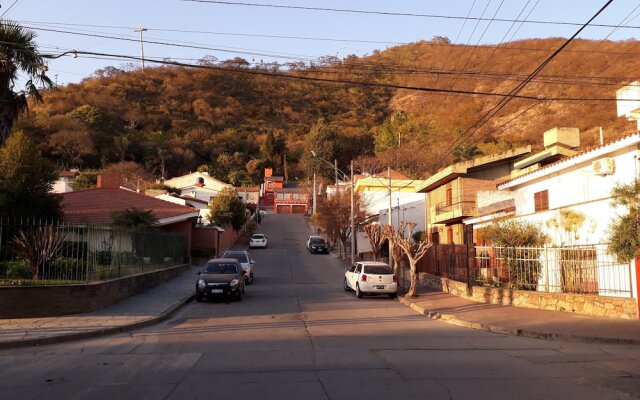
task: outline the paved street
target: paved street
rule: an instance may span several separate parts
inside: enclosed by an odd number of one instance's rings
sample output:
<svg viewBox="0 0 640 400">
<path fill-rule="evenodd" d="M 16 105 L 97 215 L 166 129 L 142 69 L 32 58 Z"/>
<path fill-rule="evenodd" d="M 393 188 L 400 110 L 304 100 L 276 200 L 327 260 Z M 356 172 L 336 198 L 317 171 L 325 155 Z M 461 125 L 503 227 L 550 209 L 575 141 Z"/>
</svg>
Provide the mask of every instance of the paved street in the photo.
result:
<svg viewBox="0 0 640 400">
<path fill-rule="evenodd" d="M 366 297 L 361 300 L 342 290 L 342 268 L 332 255 L 309 255 L 303 246 L 310 229 L 301 216 L 268 215 L 261 230 L 269 236 L 269 248 L 252 250 L 255 261 L 255 283 L 249 287 L 242 302 L 215 301 L 189 304 L 163 323 L 128 333 L 54 345 L 0 351 L 0 399 L 326 399 L 640 399 L 640 346 L 560 342 L 501 335 L 454 326 L 430 319 L 387 297 Z"/>
</svg>

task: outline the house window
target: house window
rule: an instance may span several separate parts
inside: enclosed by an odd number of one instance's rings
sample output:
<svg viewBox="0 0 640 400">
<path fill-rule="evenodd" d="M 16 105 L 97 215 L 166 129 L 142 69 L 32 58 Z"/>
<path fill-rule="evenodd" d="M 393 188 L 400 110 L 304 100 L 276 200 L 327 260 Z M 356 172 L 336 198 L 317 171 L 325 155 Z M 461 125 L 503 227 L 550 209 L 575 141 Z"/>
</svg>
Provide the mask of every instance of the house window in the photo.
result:
<svg viewBox="0 0 640 400">
<path fill-rule="evenodd" d="M 446 204 L 447 206 L 451 206 L 453 203 L 452 188 L 450 184 L 446 186 Z"/>
<path fill-rule="evenodd" d="M 267 182 L 267 187 L 268 189 L 272 189 L 273 187 L 273 183 L 274 182 L 271 181 Z"/>
<path fill-rule="evenodd" d="M 536 212 L 540 211 L 549 210 L 548 190 L 544 190 L 544 191 L 534 193 L 534 198 L 535 210 Z"/>
</svg>

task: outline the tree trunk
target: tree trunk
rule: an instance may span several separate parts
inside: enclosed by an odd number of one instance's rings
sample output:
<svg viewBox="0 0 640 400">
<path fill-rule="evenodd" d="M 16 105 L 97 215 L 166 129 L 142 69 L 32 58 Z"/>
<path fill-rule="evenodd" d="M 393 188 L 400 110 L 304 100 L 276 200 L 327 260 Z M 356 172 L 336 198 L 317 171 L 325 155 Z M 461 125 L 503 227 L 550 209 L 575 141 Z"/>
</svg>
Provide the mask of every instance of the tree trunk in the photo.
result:
<svg viewBox="0 0 640 400">
<path fill-rule="evenodd" d="M 408 291 L 405 296 L 406 297 L 415 297 L 416 295 L 417 287 L 417 283 L 416 262 L 410 260 L 410 287 Z"/>
</svg>

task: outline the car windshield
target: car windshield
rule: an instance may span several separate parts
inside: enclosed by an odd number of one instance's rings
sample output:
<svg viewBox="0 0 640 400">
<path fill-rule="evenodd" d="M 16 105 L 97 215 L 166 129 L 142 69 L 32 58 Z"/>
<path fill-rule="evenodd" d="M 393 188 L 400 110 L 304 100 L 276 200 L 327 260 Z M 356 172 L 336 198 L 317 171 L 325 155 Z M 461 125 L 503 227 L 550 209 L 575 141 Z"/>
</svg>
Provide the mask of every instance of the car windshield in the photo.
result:
<svg viewBox="0 0 640 400">
<path fill-rule="evenodd" d="M 386 266 L 378 265 L 380 266 L 366 266 L 364 267 L 364 271 L 365 273 L 374 274 L 392 274 L 393 272 L 390 267 Z"/>
<path fill-rule="evenodd" d="M 310 243 L 313 244 L 325 244 L 325 240 L 322 238 L 312 238 L 311 240 L 310 238 Z"/>
<path fill-rule="evenodd" d="M 248 259 L 246 254 L 244 253 L 226 253 L 222 256 L 225 258 L 232 258 L 237 260 L 242 263 L 244 263 L 248 262 Z"/>
<path fill-rule="evenodd" d="M 219 263 L 208 263 L 203 270 L 203 273 L 212 274 L 233 274 L 237 273 L 237 265 L 230 263 Z"/>
<path fill-rule="evenodd" d="M 254 235 L 253 234 L 252 239 L 264 239 L 264 236 L 262 235 Z"/>
</svg>

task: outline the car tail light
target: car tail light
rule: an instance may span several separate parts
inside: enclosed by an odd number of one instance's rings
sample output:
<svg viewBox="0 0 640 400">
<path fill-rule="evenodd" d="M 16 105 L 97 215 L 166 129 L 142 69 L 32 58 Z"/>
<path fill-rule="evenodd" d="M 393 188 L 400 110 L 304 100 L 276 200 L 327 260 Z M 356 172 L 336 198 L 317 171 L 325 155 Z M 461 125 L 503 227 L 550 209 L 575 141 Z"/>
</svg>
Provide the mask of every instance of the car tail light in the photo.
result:
<svg viewBox="0 0 640 400">
<path fill-rule="evenodd" d="M 393 277 L 393 282 L 397 282 L 398 280 L 397 276 L 394 274 Z"/>
<path fill-rule="evenodd" d="M 361 281 L 366 282 L 367 280 L 367 278 L 366 274 L 363 274 L 361 277 Z"/>
</svg>

